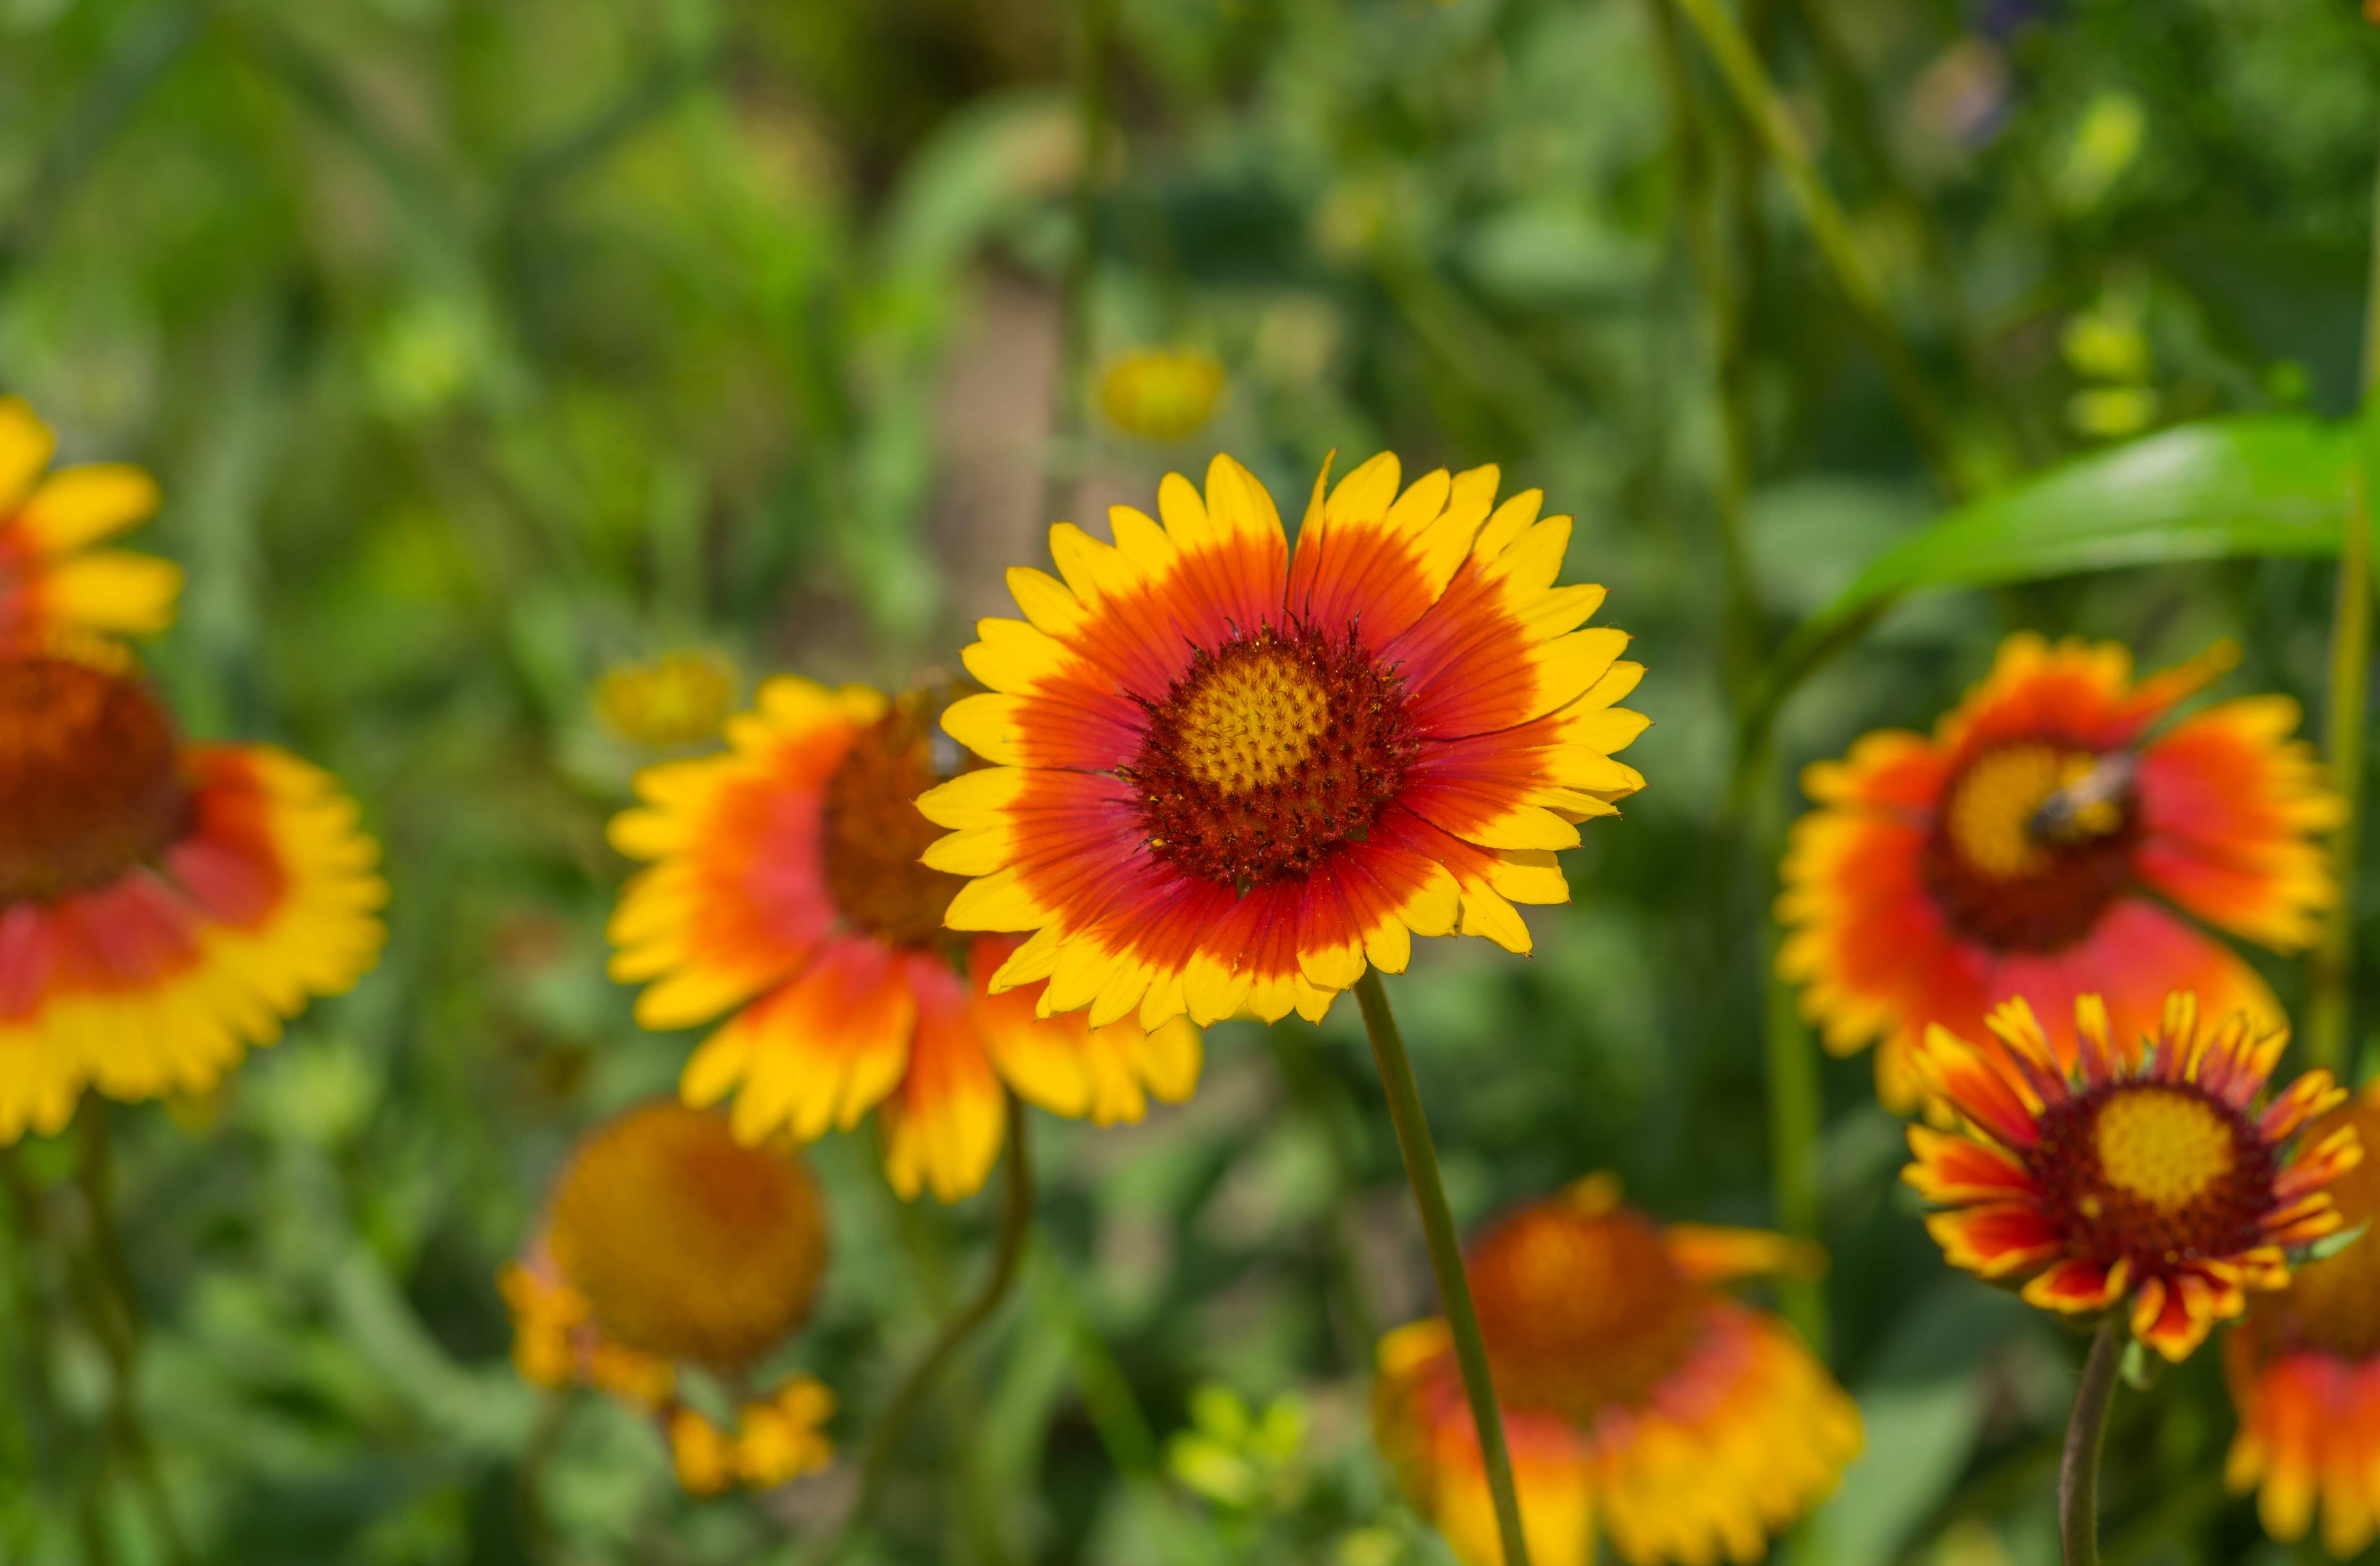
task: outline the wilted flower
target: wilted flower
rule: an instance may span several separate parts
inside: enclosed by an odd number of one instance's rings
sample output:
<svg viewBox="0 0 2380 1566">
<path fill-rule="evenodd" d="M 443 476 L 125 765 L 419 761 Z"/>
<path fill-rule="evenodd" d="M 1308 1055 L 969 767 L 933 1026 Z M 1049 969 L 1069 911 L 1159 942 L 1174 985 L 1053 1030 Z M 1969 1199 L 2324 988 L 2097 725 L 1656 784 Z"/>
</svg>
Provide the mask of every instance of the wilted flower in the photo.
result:
<svg viewBox="0 0 2380 1566">
<path fill-rule="evenodd" d="M 63 630 L 132 636 L 159 631 L 170 624 L 182 578 L 178 567 L 151 556 L 91 546 L 148 518 L 158 505 L 154 482 L 138 467 L 111 464 L 67 467 L 43 477 L 55 445 L 52 432 L 18 397 L 0 397 L 0 646 L 38 646 L 48 634 Z"/>
<path fill-rule="evenodd" d="M 1830 1050 L 1844 1054 L 1878 1040 L 1877 1086 L 1888 1106 L 1905 1111 L 1917 1098 L 1909 1060 L 1928 1024 L 1976 1035 L 1992 1005 L 2015 995 L 2055 1015 L 2070 1012 L 2082 987 L 2103 994 L 2114 1031 L 2126 1037 L 2153 1026 L 2168 990 L 2192 989 L 2212 1016 L 2245 1013 L 2259 1027 L 2280 1024 L 2277 1002 L 2245 961 L 2176 913 L 2286 952 L 2309 944 L 2338 892 L 2319 834 L 2338 823 L 2342 808 L 2309 747 L 2288 737 L 2299 720 L 2295 703 L 2274 695 L 2229 700 L 2167 723 L 2173 708 L 2226 665 L 2228 649 L 2135 684 L 2123 648 L 2017 635 L 2005 641 L 1991 674 L 1927 737 L 1900 730 L 1864 735 L 1844 761 L 1810 767 L 1803 785 L 1818 807 L 1792 827 L 1777 912 L 1790 930 L 1777 962 Z"/>
<path fill-rule="evenodd" d="M 593 1385 L 657 1419 L 669 1439 L 680 1481 L 693 1493 L 711 1493 L 736 1482 L 770 1487 L 826 1463 L 831 1451 L 820 1427 L 834 1408 L 832 1395 L 811 1377 L 795 1376 L 740 1408 L 733 1429 L 722 1427 L 680 1396 L 681 1366 L 741 1378 L 806 1320 L 827 1261 L 828 1232 L 813 1180 L 790 1148 L 743 1147 L 719 1115 L 662 1100 L 636 1107 L 581 1140 L 558 1184 L 545 1226 L 501 1281 L 516 1323 L 515 1361 L 526 1378 L 544 1386 Z"/>
<path fill-rule="evenodd" d="M 373 964 L 382 938 L 377 845 L 358 830 L 356 808 L 325 773 L 273 747 L 188 744 L 120 649 L 52 639 L 43 649 L 0 657 L 0 1144 L 64 1125 L 86 1086 L 125 1101 L 207 1091 L 249 1045 L 270 1044 L 311 997 L 342 992 Z"/>
<path fill-rule="evenodd" d="M 1151 441 L 1169 442 L 1184 440 L 1202 428 L 1213 415 L 1227 382 L 1224 369 L 1212 356 L 1197 350 L 1145 348 L 1126 353 L 1111 361 L 1100 374 L 1099 403 L 1110 420 L 1125 432 Z"/>
<path fill-rule="evenodd" d="M 1094 1026 L 1135 1014 L 1151 1027 L 1185 1014 L 1205 1024 L 1246 1008 L 1270 1021 L 1294 1009 L 1315 1020 L 1371 965 L 1402 972 L 1413 935 L 1480 934 L 1524 953 L 1531 939 L 1512 903 L 1560 903 L 1569 892 L 1553 855 L 1644 780 L 1609 755 L 1635 739 L 1646 721 L 1616 706 L 1641 676 L 1616 629 L 1577 629 L 1603 601 L 1599 586 L 1553 586 L 1572 531 L 1568 516 L 1538 520 L 1536 490 L 1495 506 L 1496 468 L 1427 475 L 1400 494 L 1398 460 L 1383 454 L 1326 491 L 1318 478 L 1293 562 L 1273 502 L 1250 473 L 1226 456 L 1210 466 L 1205 497 L 1177 474 L 1160 487 L 1162 526 L 1134 508 L 1112 509 L 1113 547 L 1063 523 L 1050 537 L 1064 581 L 1022 567 L 1008 577 L 1027 619 L 981 621 L 966 666 L 993 691 L 952 705 L 944 727 L 995 765 L 960 776 L 919 799 L 928 817 L 956 831 L 927 850 L 929 865 L 974 879 L 949 906 L 953 928 L 1036 932 L 992 979 L 995 989 L 1046 980 L 1045 1013 L 1087 1008 Z"/>
<path fill-rule="evenodd" d="M 2353 1129 L 2342 1126 L 2298 1148 L 2299 1128 L 2344 1097 L 2327 1071 L 2309 1071 L 2266 1105 L 2264 1091 L 2289 1035 L 2257 1029 L 2240 1014 L 2203 1029 L 2194 996 L 2170 995 L 2154 1040 L 2113 1031 L 2107 1008 L 2095 995 L 2076 1001 L 2074 1037 L 2052 1042 L 2022 999 L 2009 1001 L 1988 1019 L 1997 1048 L 1931 1028 L 1916 1057 L 1916 1071 L 1961 1123 L 1955 1135 L 1912 1125 L 1907 1182 L 1938 1208 L 1926 1223 L 1951 1263 L 1988 1280 L 2020 1281 L 2028 1303 L 2076 1316 L 2128 1307 L 2132 1335 L 2174 1361 L 2196 1349 L 2215 1323 L 2242 1314 L 2248 1291 L 2281 1289 L 2289 1282 L 2289 1251 L 2338 1230 L 2341 1218 L 2325 1186 L 2362 1156 Z"/>
<path fill-rule="evenodd" d="M 1598 1528 L 1635 1565 L 1759 1560 L 1768 1541 L 1830 1490 L 1863 1442 L 1857 1408 L 1783 1324 L 1718 1292 L 1719 1283 L 1815 1265 L 1810 1248 L 1774 1234 L 1689 1225 L 1665 1226 L 1620 1203 L 1617 1183 L 1602 1175 L 1506 1218 L 1472 1244 L 1465 1264 L 1501 1409 L 1531 1559 L 1541 1566 L 1589 1566 Z M 1485 1472 L 1444 1323 L 1433 1319 L 1400 1329 L 1381 1341 L 1375 1412 L 1379 1439 L 1409 1497 L 1470 1566 L 1495 1566 L 1502 1560 Z"/>
<path fill-rule="evenodd" d="M 636 1013 L 647 1027 L 679 1027 L 736 1011 L 692 1056 L 681 1086 L 690 1103 L 734 1099 L 733 1125 L 749 1142 L 786 1127 L 807 1141 L 882 1105 L 888 1176 L 905 1197 L 924 1186 L 953 1201 L 982 1185 L 1005 1137 L 1002 1084 L 1051 1112 L 1108 1123 L 1140 1119 L 1150 1097 L 1180 1101 L 1196 1087 L 1201 1040 L 1190 1026 L 1036 1018 L 1036 994 L 992 995 L 986 983 L 1017 942 L 950 935 L 942 919 L 960 880 L 917 862 L 937 833 L 911 800 L 957 771 L 964 757 L 933 725 L 942 696 L 919 692 L 894 700 L 856 685 L 834 692 L 802 679 L 777 678 L 760 691 L 759 710 L 729 721 L 725 754 L 648 768 L 636 783 L 646 804 L 615 819 L 611 838 L 624 854 L 653 862 L 625 887 L 612 925 L 614 977 L 649 982 Z"/>
</svg>

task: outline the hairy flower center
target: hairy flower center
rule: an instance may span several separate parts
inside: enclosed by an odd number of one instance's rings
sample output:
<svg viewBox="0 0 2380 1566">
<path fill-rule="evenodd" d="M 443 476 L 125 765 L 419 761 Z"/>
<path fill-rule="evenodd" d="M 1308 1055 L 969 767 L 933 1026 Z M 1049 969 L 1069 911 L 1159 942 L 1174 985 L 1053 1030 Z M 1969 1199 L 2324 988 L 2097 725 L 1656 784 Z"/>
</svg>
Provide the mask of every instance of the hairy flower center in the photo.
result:
<svg viewBox="0 0 2380 1566">
<path fill-rule="evenodd" d="M 1377 665 L 1350 630 L 1340 641 L 1303 625 L 1239 637 L 1214 652 L 1201 648 L 1161 701 L 1148 705 L 1149 727 L 1138 755 L 1121 773 L 1139 794 L 1143 823 L 1154 855 L 1189 874 L 1241 889 L 1309 874 L 1340 844 L 1366 838 L 1382 807 L 1394 796 L 1415 748 L 1399 676 Z"/>
<path fill-rule="evenodd" d="M 45 655 L 0 660 L 0 904 L 44 901 L 108 884 L 172 844 L 186 821 L 188 804 L 170 724 L 157 703 L 134 681 L 81 663 Z"/>
<path fill-rule="evenodd" d="M 918 795 L 965 768 L 964 754 L 940 730 L 934 720 L 952 692 L 912 692 L 897 698 L 882 720 L 857 736 L 825 787 L 821 819 L 821 864 L 830 896 L 848 924 L 892 945 L 922 945 L 942 938 L 944 913 L 965 880 L 924 866 L 918 857 L 942 832 L 919 813 L 912 803 Z"/>
<path fill-rule="evenodd" d="M 2096 1087 L 2045 1113 L 2041 1140 L 2027 1160 L 2045 1192 L 2045 1208 L 2076 1254 L 2105 1264 L 2128 1256 L 2138 1272 L 2153 1273 L 2180 1259 L 2228 1256 L 2258 1244 L 2261 1220 L 2274 1203 L 2275 1158 L 2252 1124 L 2227 1105 L 2192 1086 L 2128 1082 Z"/>
<path fill-rule="evenodd" d="M 779 1152 L 737 1145 L 722 1116 L 662 1099 L 631 1111 L 582 1143 L 555 1196 L 549 1242 L 556 1268 L 586 1298 L 595 1321 L 610 1339 L 647 1354 L 734 1371 L 756 1361 L 799 1324 L 808 1309 L 824 1265 L 827 1240 L 823 1214 L 812 1181 L 801 1165 Z"/>
<path fill-rule="evenodd" d="M 1700 1330 L 1696 1292 L 1673 1261 L 1652 1223 L 1625 1208 L 1590 1215 L 1558 1203 L 1516 1213 L 1474 1244 L 1466 1264 L 1500 1399 L 1511 1406 L 1549 1413 L 1584 1425 L 1607 1407 L 1640 1403 L 1687 1357 Z"/>
<path fill-rule="evenodd" d="M 2287 1291 L 2255 1296 L 2251 1311 L 2259 1329 L 2285 1346 L 2301 1346 L 2357 1360 L 2380 1354 L 2380 1244 L 2368 1232 L 2336 1255 L 2295 1268 Z M 2366 1148 L 2362 1161 L 2336 1177 L 2327 1186 L 2349 1230 L 2380 1218 L 2380 1109 L 2360 1099 L 2315 1122 L 2303 1135 L 2302 1146 L 2316 1146 L 2342 1123 L 2354 1124 Z"/>
<path fill-rule="evenodd" d="M 1925 878 L 1954 924 L 1970 937 L 1999 950 L 2059 951 L 2083 937 L 2131 880 L 2131 855 L 2138 834 L 2128 759 L 2027 741 L 1986 750 L 1972 759 L 1953 781 L 1925 856 Z"/>
</svg>

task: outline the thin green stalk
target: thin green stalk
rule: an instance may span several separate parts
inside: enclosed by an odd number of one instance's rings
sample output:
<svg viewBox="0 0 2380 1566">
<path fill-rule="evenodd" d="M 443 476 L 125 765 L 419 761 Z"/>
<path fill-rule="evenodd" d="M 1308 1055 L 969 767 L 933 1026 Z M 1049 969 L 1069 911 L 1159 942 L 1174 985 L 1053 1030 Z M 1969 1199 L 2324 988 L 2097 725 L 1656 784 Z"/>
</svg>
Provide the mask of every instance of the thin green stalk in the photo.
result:
<svg viewBox="0 0 2380 1566">
<path fill-rule="evenodd" d="M 2099 1566 L 2097 1530 L 2099 1477 L 2107 1419 L 2118 1380 L 2127 1330 L 2120 1312 L 2111 1312 L 2104 1317 L 2095 1336 L 2073 1405 L 2059 1469 L 2058 1503 L 2064 1566 Z"/>
<path fill-rule="evenodd" d="M 907 1429 L 949 1364 L 1000 1307 L 1017 1278 L 1031 1227 L 1034 1200 L 1027 1123 L 1022 1103 L 1012 1091 L 1005 1093 L 1007 1147 L 1003 1208 L 989 1274 L 978 1293 L 946 1323 L 895 1390 L 876 1421 L 859 1459 L 859 1492 L 842 1527 L 825 1538 L 808 1559 L 818 1566 L 838 1559 L 872 1517 L 882 1499 L 882 1488 Z"/>
<path fill-rule="evenodd" d="M 1765 906 L 1758 912 L 1766 936 L 1764 950 L 1765 1024 L 1772 1177 L 1779 1228 L 1788 1234 L 1817 1244 L 1823 1238 L 1823 1207 L 1815 1155 L 1823 1126 L 1823 1076 L 1814 1038 L 1799 1014 L 1794 990 L 1777 976 L 1776 955 L 1782 936 Z M 1829 1354 L 1829 1329 L 1823 1281 L 1815 1277 L 1789 1277 L 1779 1281 L 1779 1298 L 1787 1317 L 1822 1361 Z M 1774 834 L 1762 833 L 1764 850 L 1775 848 Z M 1774 853 L 1763 851 L 1763 863 L 1774 863 Z"/>
<path fill-rule="evenodd" d="M 1529 1557 L 1498 1401 L 1430 1133 L 1407 1054 L 1377 970 L 1368 967 L 1354 987 L 1378 1064 L 1401 1152 L 1409 1176 L 1477 1437 L 1495 1511 L 1504 1566 L 1529 1566 Z"/>
<path fill-rule="evenodd" d="M 1858 249 L 1848 217 L 1819 174 L 1804 139 L 1749 39 L 1719 0 L 1674 0 L 1709 48 L 1744 117 L 1751 122 L 1784 179 L 1790 195 L 1869 347 L 1876 354 L 1939 483 L 1952 494 L 1961 489 L 1942 413 L 1893 322 L 1884 292 Z"/>
<path fill-rule="evenodd" d="M 135 1291 L 114 1220 L 112 1118 L 106 1100 L 90 1093 L 76 1114 L 82 1154 L 79 1176 L 88 1213 L 88 1283 L 80 1293 L 91 1328 L 110 1360 L 113 1376 L 110 1425 L 139 1481 L 142 1499 L 167 1560 L 174 1566 L 189 1566 L 194 1558 L 164 1483 L 156 1446 L 139 1411 L 138 1386 L 140 1321 Z"/>
<path fill-rule="evenodd" d="M 1099 200 L 1108 134 L 1108 58 L 1111 44 L 1114 0 L 1080 0 L 1074 81 L 1081 163 L 1073 197 L 1075 240 L 1061 284 L 1061 336 L 1054 377 L 1050 457 L 1046 467 L 1041 521 L 1055 522 L 1071 510 L 1075 455 L 1066 449 L 1081 429 L 1087 390 L 1085 381 L 1091 339 L 1091 292 L 1099 258 Z"/>
<path fill-rule="evenodd" d="M 2354 484 L 2342 538 L 2330 655 L 2326 748 L 2332 777 L 2346 807 L 2332 841 L 2339 889 L 2310 966 L 2306 1032 L 2309 1063 L 2337 1071 L 2347 1070 L 2352 1026 L 2354 904 L 2372 640 L 2372 497 L 2376 388 L 2380 390 L 2380 173 L 2374 174 L 2374 232 L 2368 261 L 2366 314 L 2361 374 L 2364 464 Z"/>
<path fill-rule="evenodd" d="M 50 1231 L 41 1194 L 23 1168 L 14 1146 L 0 1147 L 0 1182 L 6 1184 L 16 1214 L 17 1243 L 10 1246 L 28 1362 L 27 1378 L 32 1412 L 44 1438 L 37 1446 L 47 1478 L 56 1482 L 66 1477 L 67 1445 L 60 1438 L 66 1429 L 52 1374 L 57 1360 L 51 1311 L 36 1267 L 37 1249 L 48 1240 Z M 76 1518 L 87 1566 L 112 1566 L 117 1555 L 107 1527 L 103 1501 L 103 1463 L 92 1463 L 87 1481 L 76 1485 Z"/>
</svg>

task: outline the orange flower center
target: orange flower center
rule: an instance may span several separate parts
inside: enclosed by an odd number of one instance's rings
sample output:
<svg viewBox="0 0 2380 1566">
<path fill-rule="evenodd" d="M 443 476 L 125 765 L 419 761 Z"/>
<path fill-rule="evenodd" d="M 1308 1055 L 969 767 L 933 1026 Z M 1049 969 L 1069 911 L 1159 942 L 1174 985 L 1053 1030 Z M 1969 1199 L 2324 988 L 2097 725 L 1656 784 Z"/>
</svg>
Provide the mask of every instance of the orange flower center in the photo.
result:
<svg viewBox="0 0 2380 1566">
<path fill-rule="evenodd" d="M 1122 771 L 1141 795 L 1143 822 L 1154 855 L 1187 873 L 1241 889 L 1310 874 L 1339 844 L 1366 838 L 1382 808 L 1394 795 L 1415 749 L 1399 677 L 1379 668 L 1349 632 L 1343 641 L 1332 642 L 1312 627 L 1297 626 L 1284 633 L 1267 627 L 1212 651 L 1200 649 L 1161 701 L 1149 705 L 1150 727 L 1134 764 Z"/>
<path fill-rule="evenodd" d="M 1531 1207 L 1504 1220 L 1474 1244 L 1466 1263 L 1499 1397 L 1508 1406 L 1553 1414 L 1577 1424 L 1586 1424 L 1607 1406 L 1639 1404 L 1688 1356 L 1701 1329 L 1697 1291 L 1676 1265 L 1655 1225 L 1628 1208 L 1589 1213 L 1566 1201 Z"/>
<path fill-rule="evenodd" d="M 134 681 L 67 659 L 38 655 L 0 660 L 0 904 L 47 900 L 109 884 L 171 844 L 184 825 L 188 805 L 172 728 L 159 705 Z"/>
<path fill-rule="evenodd" d="M 2159 1273 L 2173 1261 L 2231 1255 L 2257 1244 L 2260 1221 L 2274 1203 L 2275 1157 L 2253 1125 L 2236 1111 L 2191 1085 L 2126 1082 L 2094 1088 L 2044 1114 L 2041 1140 L 2028 1160 L 2045 1193 L 2045 1208 L 2074 1254 L 2103 1264 L 2128 1257 L 2138 1274 Z"/>
<path fill-rule="evenodd" d="M 913 692 L 897 699 L 884 717 L 856 738 L 824 788 L 821 858 L 827 891 L 844 919 L 861 931 L 892 945 L 924 945 L 943 936 L 943 917 L 965 879 L 927 868 L 918 857 L 943 832 L 919 813 L 912 803 L 918 795 L 965 770 L 967 762 L 958 746 L 942 734 L 935 720 L 950 692 Z"/>
<path fill-rule="evenodd" d="M 2380 1242 L 2368 1232 L 2334 1256 L 2295 1268 L 2287 1291 L 2255 1296 L 2250 1309 L 2259 1336 L 2284 1346 L 2302 1346 L 2356 1360 L 2380 1354 Z M 2367 1149 L 2362 1161 L 2335 1178 L 2327 1187 L 2350 1230 L 2380 1217 L 2380 1107 L 2361 1099 L 2317 1121 L 2303 1133 L 2303 1146 L 2315 1146 L 2341 1123 L 2354 1123 Z"/>
<path fill-rule="evenodd" d="M 2110 903 L 2131 880 L 2131 855 L 2139 832 L 2126 759 L 2025 741 L 1985 750 L 1970 760 L 1951 782 L 1925 859 L 1925 877 L 1954 925 L 1973 939 L 1998 950 L 2037 952 L 2063 950 L 2086 935 Z"/>
<path fill-rule="evenodd" d="M 827 1239 L 823 1213 L 811 1178 L 801 1164 L 779 1151 L 739 1146 L 722 1116 L 659 1099 L 632 1110 L 586 1139 L 573 1159 L 554 1198 L 549 1242 L 556 1268 L 585 1298 L 597 1327 L 621 1345 L 662 1358 L 695 1362 L 730 1372 L 749 1366 L 796 1327 L 807 1314 L 825 1263 Z"/>
</svg>

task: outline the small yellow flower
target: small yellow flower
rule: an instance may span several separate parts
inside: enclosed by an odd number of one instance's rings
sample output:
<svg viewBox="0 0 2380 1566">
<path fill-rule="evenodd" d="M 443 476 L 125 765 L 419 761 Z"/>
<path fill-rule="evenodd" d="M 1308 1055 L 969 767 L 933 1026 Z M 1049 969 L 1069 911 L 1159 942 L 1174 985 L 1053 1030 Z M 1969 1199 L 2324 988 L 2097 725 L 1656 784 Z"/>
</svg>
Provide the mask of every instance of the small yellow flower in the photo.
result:
<svg viewBox="0 0 2380 1566">
<path fill-rule="evenodd" d="M 709 652 L 684 651 L 668 654 L 650 663 L 621 665 L 605 674 L 593 698 L 597 713 L 607 727 L 625 739 L 654 749 L 670 749 L 704 743 L 717 737 L 736 696 L 737 672 L 729 661 Z"/>
<path fill-rule="evenodd" d="M 1211 356 L 1195 349 L 1139 349 L 1111 359 L 1102 374 L 1099 394 L 1102 407 L 1110 420 L 1125 432 L 1151 441 L 1169 442 L 1185 439 L 1202 428 L 1213 415 L 1226 385 L 1224 368 Z"/>
</svg>

